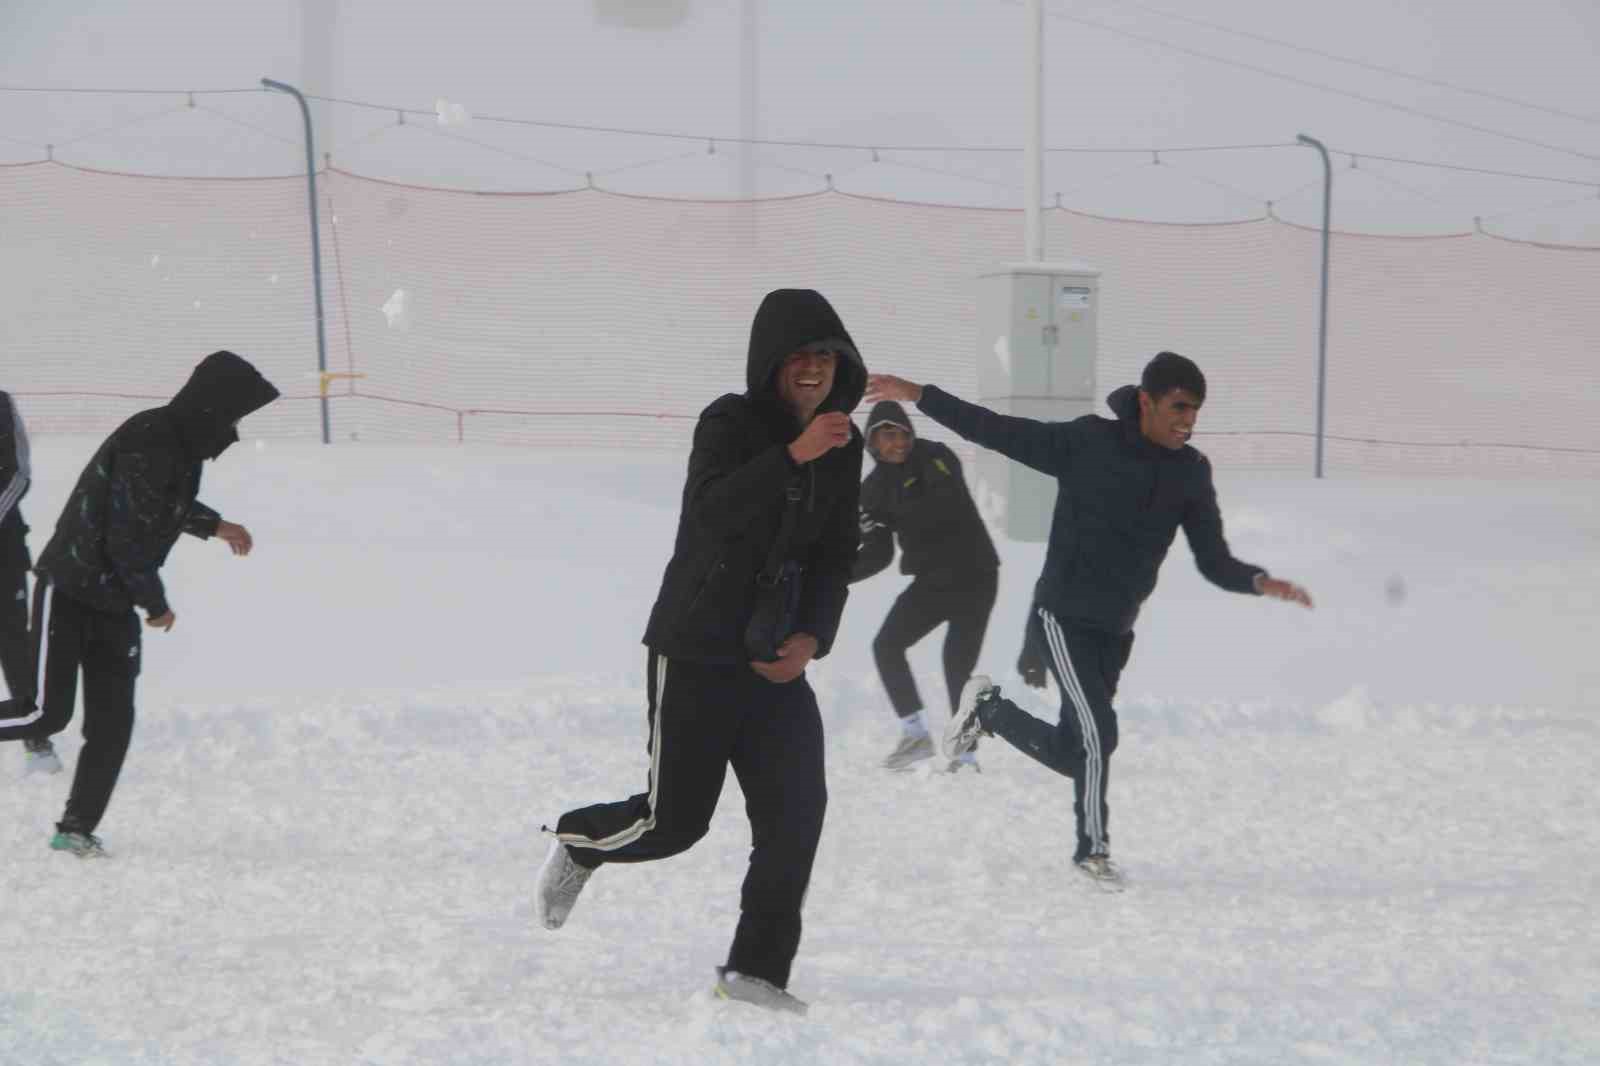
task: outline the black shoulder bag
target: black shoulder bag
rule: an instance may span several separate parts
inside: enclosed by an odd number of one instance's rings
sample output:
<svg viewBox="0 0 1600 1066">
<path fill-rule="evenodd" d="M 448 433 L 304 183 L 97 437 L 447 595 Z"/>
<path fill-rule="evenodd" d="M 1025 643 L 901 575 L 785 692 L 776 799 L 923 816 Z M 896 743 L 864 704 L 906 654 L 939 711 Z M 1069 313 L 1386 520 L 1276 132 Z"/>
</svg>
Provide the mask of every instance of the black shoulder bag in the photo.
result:
<svg viewBox="0 0 1600 1066">
<path fill-rule="evenodd" d="M 744 641 L 747 651 L 755 661 L 772 662 L 779 659 L 777 650 L 795 629 L 799 609 L 802 571 L 798 564 L 785 558 L 795 528 L 802 496 L 801 480 L 797 477 L 791 479 L 786 489 L 786 507 L 778 535 L 761 572 L 757 575 L 753 611 L 746 627 Z"/>
</svg>

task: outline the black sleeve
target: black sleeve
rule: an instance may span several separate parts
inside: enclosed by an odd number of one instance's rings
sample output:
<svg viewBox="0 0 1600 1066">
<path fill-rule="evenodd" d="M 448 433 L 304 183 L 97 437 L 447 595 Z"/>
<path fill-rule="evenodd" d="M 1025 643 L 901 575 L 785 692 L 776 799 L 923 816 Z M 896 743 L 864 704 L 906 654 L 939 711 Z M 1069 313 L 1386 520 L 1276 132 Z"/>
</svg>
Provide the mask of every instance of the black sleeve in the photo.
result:
<svg viewBox="0 0 1600 1066">
<path fill-rule="evenodd" d="M 873 513 L 863 508 L 860 513 L 858 554 L 851 575 L 852 583 L 871 577 L 884 570 L 892 562 L 894 554 L 893 533 L 889 526 L 875 517 Z"/>
<path fill-rule="evenodd" d="M 859 430 L 853 429 L 851 442 L 845 448 L 844 471 L 838 475 L 849 483 L 834 501 L 823 532 L 806 563 L 797 630 L 813 634 L 819 644 L 815 658 L 822 658 L 831 649 L 848 595 L 848 587 L 857 557 L 859 503 L 863 445 Z"/>
<path fill-rule="evenodd" d="M 17 505 L 28 487 L 31 474 L 30 468 L 28 439 L 20 415 L 8 393 L 0 392 L 0 521 L 4 520 Z"/>
<path fill-rule="evenodd" d="M 176 477 L 171 457 L 159 451 L 126 451 L 111 454 L 109 507 L 105 543 L 109 560 L 133 603 L 155 618 L 169 610 L 158 570 L 165 541 L 161 532 L 172 504 L 171 489 Z"/>
<path fill-rule="evenodd" d="M 715 404 L 703 413 L 696 427 L 684 491 L 683 508 L 701 528 L 717 536 L 727 537 L 749 526 L 763 513 L 782 505 L 787 481 L 799 469 L 789 456 L 786 446 L 776 445 L 743 462 L 737 446 L 742 436 L 737 416 Z"/>
<path fill-rule="evenodd" d="M 202 539 L 208 539 L 215 536 L 221 517 L 217 512 L 197 500 L 192 504 L 183 524 L 182 531 Z"/>
<path fill-rule="evenodd" d="M 895 534 L 893 516 L 882 506 L 883 492 L 874 490 L 878 485 L 877 475 L 867 479 L 860 489 L 859 526 L 859 539 L 858 552 L 851 579 L 852 583 L 871 577 L 886 568 L 893 560 Z"/>
<path fill-rule="evenodd" d="M 1265 574 L 1265 569 L 1242 562 L 1233 556 L 1223 534 L 1223 523 L 1218 506 L 1209 462 L 1203 455 L 1199 457 L 1200 474 L 1186 503 L 1182 524 L 1199 570 L 1207 580 L 1228 591 L 1255 594 L 1254 581 L 1257 575 Z"/>
<path fill-rule="evenodd" d="M 1070 423 L 1048 423 L 1022 417 L 1002 415 L 959 399 L 932 385 L 924 386 L 918 408 L 934 420 L 967 440 L 1004 455 L 1044 474 L 1055 476 L 1063 472 L 1070 456 Z"/>
</svg>

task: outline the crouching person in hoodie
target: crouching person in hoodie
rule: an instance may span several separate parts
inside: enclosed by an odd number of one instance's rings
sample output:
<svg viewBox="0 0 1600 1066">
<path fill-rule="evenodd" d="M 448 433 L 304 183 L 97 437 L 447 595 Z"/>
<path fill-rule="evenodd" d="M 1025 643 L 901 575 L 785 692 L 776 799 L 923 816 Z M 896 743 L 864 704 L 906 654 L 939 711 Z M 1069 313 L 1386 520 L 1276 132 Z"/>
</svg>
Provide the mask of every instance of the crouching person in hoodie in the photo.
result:
<svg viewBox="0 0 1600 1066">
<path fill-rule="evenodd" d="M 134 695 L 143 653 L 138 609 L 145 611 L 147 626 L 169 632 L 177 619 L 158 573 L 180 533 L 223 540 L 236 556 L 250 553 L 251 533 L 197 501 L 204 461 L 216 458 L 236 440 L 238 421 L 276 399 L 279 393 L 247 360 L 223 350 L 204 358 L 170 404 L 132 415 L 103 442 L 81 474 L 38 561 L 31 634 L 33 658 L 40 672 L 35 701 L 0 722 L 0 739 L 25 739 L 35 757 L 54 754 L 49 738 L 69 725 L 82 673 L 84 701 L 83 741 L 69 798 L 50 847 L 82 857 L 103 857 L 106 853 L 94 832 L 106 812 L 129 745 L 135 716 Z"/>
<path fill-rule="evenodd" d="M 545 928 L 561 928 L 592 872 L 605 863 L 647 862 L 684 852 L 707 832 L 729 765 L 739 779 L 752 829 L 752 850 L 741 896 L 741 916 L 715 989 L 721 996 L 797 1013 L 805 1006 L 785 991 L 801 935 L 801 910 L 821 832 L 826 801 L 821 716 L 804 668 L 829 651 L 841 618 L 855 557 L 862 439 L 848 417 L 865 389 L 865 367 L 836 313 L 822 296 L 810 290 L 776 290 L 764 298 L 751 327 L 745 393 L 724 395 L 704 410 L 695 428 L 674 548 L 645 632 L 649 768 L 644 791 L 623 801 L 582 807 L 560 815 L 537 888 L 536 909 Z"/>
<path fill-rule="evenodd" d="M 861 491 L 861 544 L 852 580 L 859 581 L 883 571 L 893 559 L 897 538 L 901 554 L 900 571 L 914 579 L 895 601 L 873 642 L 873 653 L 885 690 L 902 727 L 901 739 L 882 764 L 889 770 L 906 770 L 936 754 L 922 711 L 924 706 L 907 659 L 907 651 L 941 624 L 948 624 L 941 653 L 950 707 L 954 712 L 961 691 L 977 663 L 997 593 L 999 557 L 966 484 L 956 455 L 947 446 L 917 438 L 903 406 L 884 400 L 871 408 L 865 446 L 876 462 Z M 948 769 L 977 768 L 975 753 L 969 749 L 948 764 Z"/>
</svg>

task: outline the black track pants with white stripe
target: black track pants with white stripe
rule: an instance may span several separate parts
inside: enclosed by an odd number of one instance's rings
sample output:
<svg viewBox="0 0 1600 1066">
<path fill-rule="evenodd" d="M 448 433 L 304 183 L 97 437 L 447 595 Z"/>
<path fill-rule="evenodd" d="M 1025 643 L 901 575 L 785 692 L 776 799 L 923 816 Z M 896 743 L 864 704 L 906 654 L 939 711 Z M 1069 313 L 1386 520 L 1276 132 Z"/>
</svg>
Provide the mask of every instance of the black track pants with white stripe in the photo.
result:
<svg viewBox="0 0 1600 1066">
<path fill-rule="evenodd" d="M 1110 758 L 1118 744 L 1118 724 L 1113 699 L 1133 642 L 1133 634 L 1118 635 L 1058 622 L 1047 610 L 1037 607 L 1043 626 L 1050 669 L 1064 697 L 1058 723 L 1053 725 L 1036 718 L 1002 696 L 982 717 L 985 727 L 1040 763 L 1075 780 L 1076 860 L 1097 854 L 1109 854 L 1109 809 L 1106 801 Z"/>
<path fill-rule="evenodd" d="M 660 859 L 685 851 L 706 834 L 730 764 L 739 780 L 752 830 L 752 852 L 741 895 L 741 916 L 727 962 L 728 968 L 786 986 L 801 934 L 801 909 L 820 837 L 826 804 L 822 724 L 814 693 L 803 676 L 785 685 L 768 682 L 745 665 L 712 665 L 670 660 L 651 652 L 648 669 L 649 772 L 646 791 L 622 801 L 579 808 L 562 815 L 555 829 L 578 863 L 586 866 Z"/>
<path fill-rule="evenodd" d="M 53 736 L 69 725 L 77 699 L 79 671 L 83 678 L 83 745 L 79 753 L 71 792 L 60 827 L 92 833 L 105 814 L 128 750 L 135 718 L 134 693 L 143 653 L 139 617 L 131 610 L 122 615 L 98 611 L 57 592 L 50 581 L 42 579 L 35 586 L 31 657 L 37 670 L 37 705 L 11 719 L 0 719 L 0 740 Z"/>
<path fill-rule="evenodd" d="M 33 657 L 28 629 L 27 570 L 24 559 L 17 565 L 8 565 L 3 557 L 4 546 L 0 544 L 0 671 L 11 699 L 19 704 L 32 698 L 34 682 Z"/>
</svg>

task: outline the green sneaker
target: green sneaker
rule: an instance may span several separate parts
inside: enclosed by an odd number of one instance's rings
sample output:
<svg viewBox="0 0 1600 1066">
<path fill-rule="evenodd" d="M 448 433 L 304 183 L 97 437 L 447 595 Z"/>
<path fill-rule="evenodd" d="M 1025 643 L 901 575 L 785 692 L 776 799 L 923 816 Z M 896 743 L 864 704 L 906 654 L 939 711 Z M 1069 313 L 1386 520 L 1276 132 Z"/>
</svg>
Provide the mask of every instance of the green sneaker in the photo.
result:
<svg viewBox="0 0 1600 1066">
<path fill-rule="evenodd" d="M 81 859 L 100 858 L 108 858 L 109 854 L 104 848 L 100 839 L 89 833 L 70 831 L 58 831 L 52 838 L 49 845 L 52 850 L 68 852 Z"/>
</svg>

